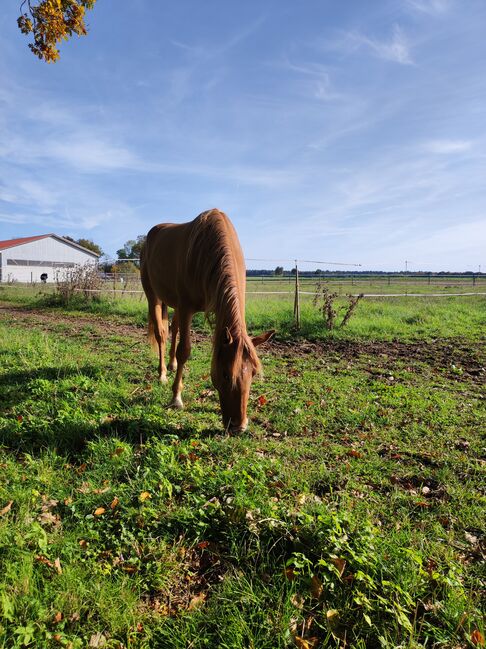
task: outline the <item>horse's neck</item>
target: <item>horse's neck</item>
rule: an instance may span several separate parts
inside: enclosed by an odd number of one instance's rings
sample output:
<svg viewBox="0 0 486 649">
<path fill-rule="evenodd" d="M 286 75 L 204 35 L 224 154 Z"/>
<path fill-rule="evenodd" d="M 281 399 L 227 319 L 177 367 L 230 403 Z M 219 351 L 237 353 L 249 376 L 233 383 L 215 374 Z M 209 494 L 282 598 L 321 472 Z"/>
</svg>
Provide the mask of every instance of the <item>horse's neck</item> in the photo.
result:
<svg viewBox="0 0 486 649">
<path fill-rule="evenodd" d="M 238 337 L 246 335 L 245 312 L 245 297 L 238 282 L 236 277 L 229 275 L 220 285 L 221 295 L 218 301 L 218 307 L 215 314 L 215 328 L 217 334 L 222 332 L 228 329 L 233 337 Z"/>
</svg>

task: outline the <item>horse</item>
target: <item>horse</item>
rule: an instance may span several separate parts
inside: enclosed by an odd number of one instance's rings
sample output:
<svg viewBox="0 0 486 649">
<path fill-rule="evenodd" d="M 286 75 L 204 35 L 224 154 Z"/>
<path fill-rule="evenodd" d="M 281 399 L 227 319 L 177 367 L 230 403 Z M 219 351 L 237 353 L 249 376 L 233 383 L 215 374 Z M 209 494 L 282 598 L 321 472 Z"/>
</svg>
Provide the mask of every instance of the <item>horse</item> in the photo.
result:
<svg viewBox="0 0 486 649">
<path fill-rule="evenodd" d="M 235 228 L 225 213 L 216 208 L 200 213 L 193 221 L 181 224 L 165 223 L 155 225 L 148 233 L 141 257 L 141 280 L 148 302 L 149 341 L 159 357 L 158 375 L 161 382 L 167 382 L 167 369 L 165 363 L 165 348 L 169 333 L 168 318 L 168 306 L 174 309 L 171 327 L 171 344 L 168 370 L 176 372 L 172 387 L 173 396 L 169 406 L 178 409 L 185 407 L 182 400 L 182 375 L 184 366 L 190 355 L 191 345 L 190 329 L 193 316 L 196 312 L 204 312 L 207 316 L 214 315 L 214 324 L 211 369 L 211 381 L 218 392 L 224 429 L 232 434 L 245 431 L 248 425 L 247 408 L 251 384 L 255 375 L 261 373 L 261 364 L 255 348 L 268 340 L 274 333 L 273 329 L 253 338 L 247 333 L 245 315 L 246 270 L 242 251 Z"/>
</svg>

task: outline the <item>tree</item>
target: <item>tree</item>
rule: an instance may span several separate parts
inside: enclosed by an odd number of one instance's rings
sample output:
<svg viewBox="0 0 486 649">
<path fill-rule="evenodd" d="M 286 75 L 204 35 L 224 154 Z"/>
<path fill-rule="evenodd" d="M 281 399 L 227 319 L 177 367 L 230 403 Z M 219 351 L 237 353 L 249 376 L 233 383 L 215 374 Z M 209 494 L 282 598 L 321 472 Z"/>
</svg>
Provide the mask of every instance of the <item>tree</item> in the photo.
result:
<svg viewBox="0 0 486 649">
<path fill-rule="evenodd" d="M 275 268 L 274 275 L 277 276 L 282 276 L 284 271 L 283 267 L 282 266 L 278 266 Z"/>
<path fill-rule="evenodd" d="M 20 7 L 21 14 L 17 20 L 18 26 L 22 33 L 26 35 L 33 34 L 33 43 L 29 43 L 29 48 L 40 59 L 48 63 L 55 62 L 59 57 L 57 46 L 62 40 L 68 40 L 74 33 L 79 36 L 88 34 L 84 19 L 86 10 L 93 9 L 96 0 L 38 0 L 37 4 L 30 0 L 24 0 Z M 22 12 L 27 3 L 28 12 Z"/>
<path fill-rule="evenodd" d="M 104 254 L 100 246 L 95 243 L 89 239 L 81 238 L 76 240 L 71 237 L 67 235 L 64 235 L 63 238 L 68 240 L 94 252 L 100 256 Z"/>
<path fill-rule="evenodd" d="M 133 259 L 137 260 L 140 259 L 141 251 L 146 239 L 146 235 L 139 235 L 136 240 L 129 240 L 124 244 L 123 248 L 118 250 L 117 253 L 118 259 Z"/>
</svg>

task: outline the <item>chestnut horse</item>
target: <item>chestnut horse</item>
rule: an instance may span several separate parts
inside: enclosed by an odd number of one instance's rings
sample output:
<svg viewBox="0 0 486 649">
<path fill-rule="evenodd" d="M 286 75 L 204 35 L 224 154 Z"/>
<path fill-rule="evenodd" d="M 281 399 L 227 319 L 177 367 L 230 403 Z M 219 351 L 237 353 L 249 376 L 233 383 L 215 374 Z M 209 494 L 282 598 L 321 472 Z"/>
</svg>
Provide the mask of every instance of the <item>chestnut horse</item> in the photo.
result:
<svg viewBox="0 0 486 649">
<path fill-rule="evenodd" d="M 141 281 L 148 300 L 149 314 L 149 338 L 159 357 L 159 380 L 166 383 L 165 347 L 168 336 L 168 306 L 175 309 L 171 327 L 172 341 L 168 369 L 176 372 L 172 388 L 173 398 L 169 406 L 182 409 L 182 372 L 191 350 L 190 329 L 193 316 L 196 312 L 214 313 L 215 318 L 211 372 L 212 381 L 219 394 L 224 428 L 232 433 L 245 431 L 247 424 L 247 406 L 252 379 L 261 369 L 255 347 L 269 339 L 274 332 L 270 331 L 254 338 L 247 334 L 245 319 L 245 302 L 246 272 L 242 250 L 235 230 L 228 217 L 216 208 L 202 213 L 191 222 L 180 224 L 158 224 L 149 231 L 141 258 Z"/>
</svg>

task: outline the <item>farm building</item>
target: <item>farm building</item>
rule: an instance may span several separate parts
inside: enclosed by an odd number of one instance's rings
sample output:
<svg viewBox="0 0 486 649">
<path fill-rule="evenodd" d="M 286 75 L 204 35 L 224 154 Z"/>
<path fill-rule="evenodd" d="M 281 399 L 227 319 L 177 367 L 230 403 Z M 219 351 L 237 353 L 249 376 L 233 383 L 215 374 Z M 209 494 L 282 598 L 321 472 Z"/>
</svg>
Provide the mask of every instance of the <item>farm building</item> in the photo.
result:
<svg viewBox="0 0 486 649">
<path fill-rule="evenodd" d="M 53 234 L 41 235 L 0 241 L 0 282 L 37 282 L 42 281 L 53 282 L 61 278 L 69 269 L 89 263 L 96 264 L 98 260 L 98 254 L 60 236 Z"/>
</svg>

